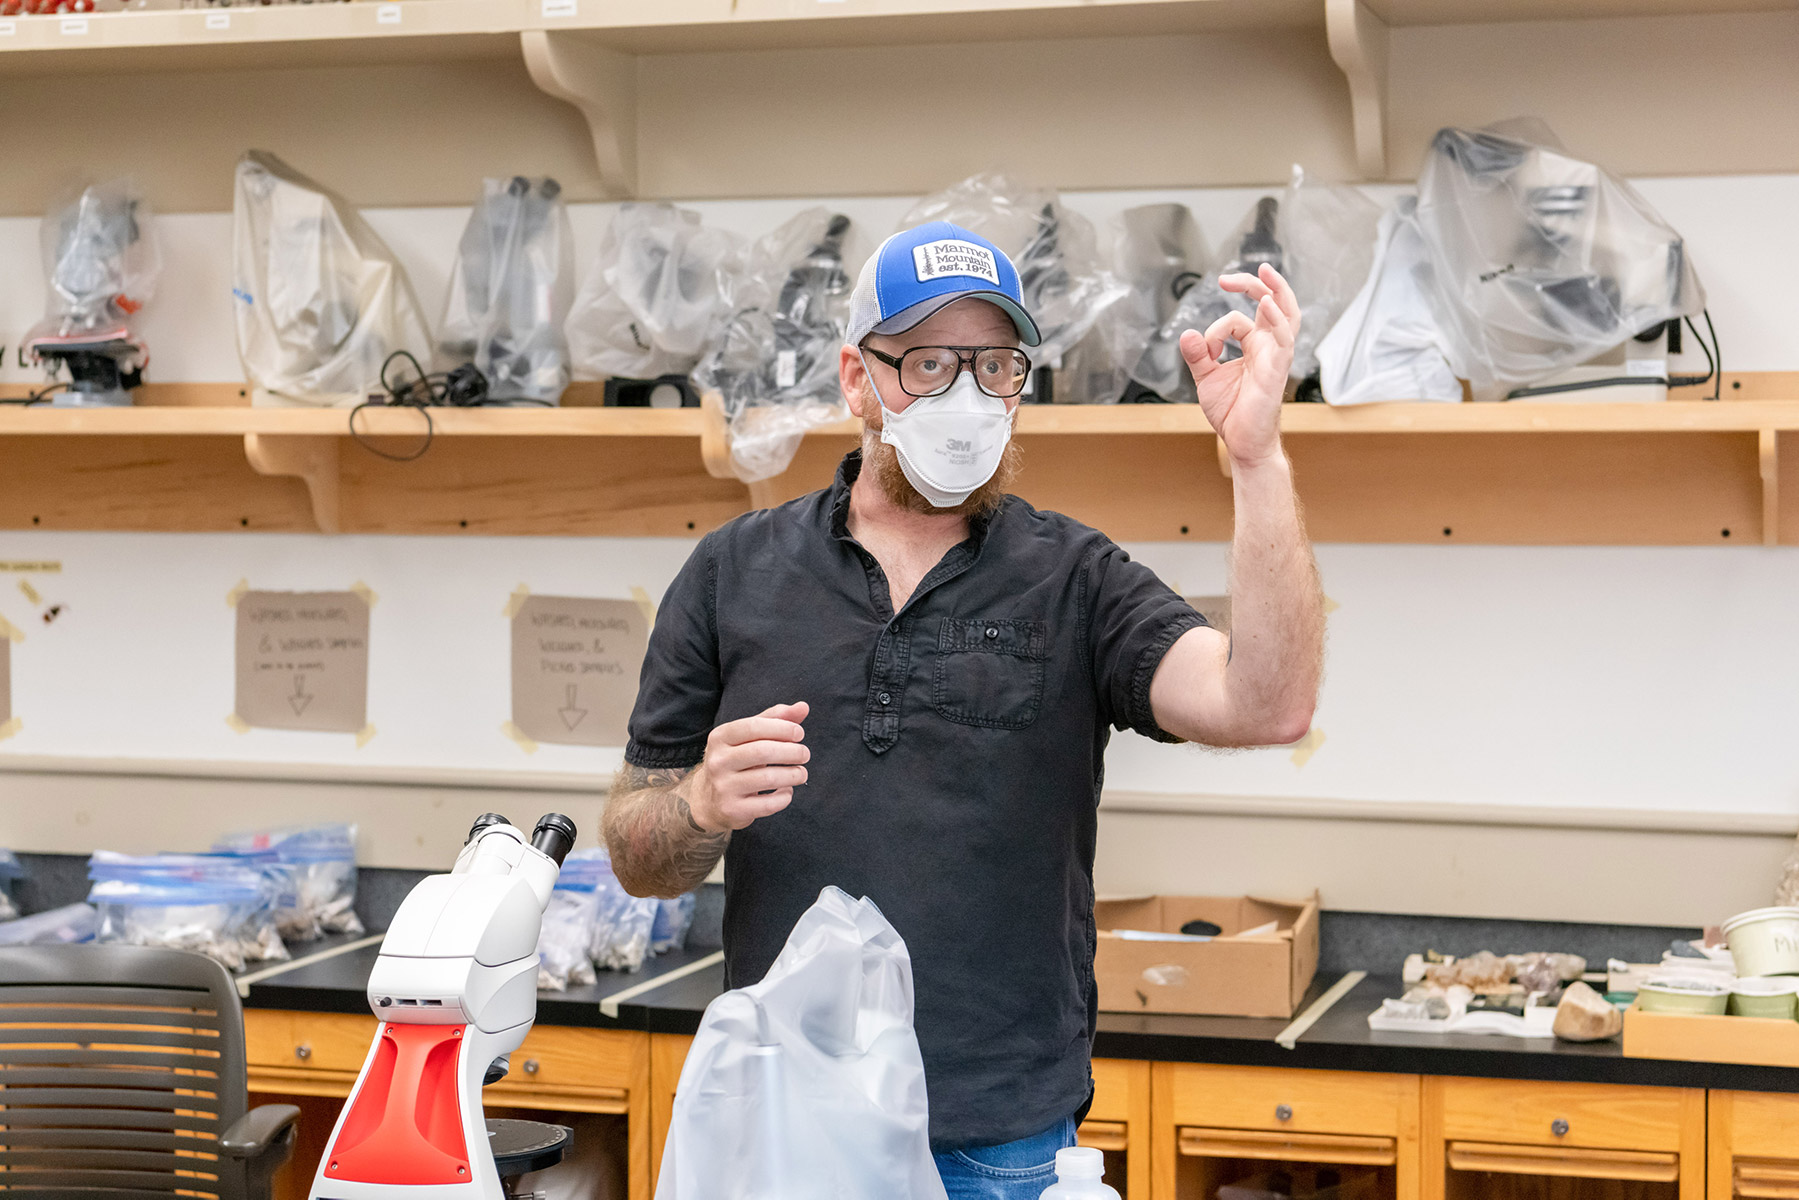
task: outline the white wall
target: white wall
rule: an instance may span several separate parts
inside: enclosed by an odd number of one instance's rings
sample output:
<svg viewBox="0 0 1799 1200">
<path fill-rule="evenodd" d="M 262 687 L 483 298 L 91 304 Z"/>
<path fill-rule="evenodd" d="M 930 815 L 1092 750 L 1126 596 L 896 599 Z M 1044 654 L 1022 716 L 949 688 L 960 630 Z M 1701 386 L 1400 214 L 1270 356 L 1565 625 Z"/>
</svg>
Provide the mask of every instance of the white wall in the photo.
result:
<svg viewBox="0 0 1799 1200">
<path fill-rule="evenodd" d="M 1318 549 L 1327 592 L 1341 607 L 1331 616 L 1329 670 L 1316 722 L 1326 741 L 1302 768 L 1285 749 L 1223 754 L 1118 736 L 1108 759 L 1109 790 L 1453 804 L 1677 810 L 1698 813 L 1799 813 L 1799 769 L 1791 731 L 1799 726 L 1799 643 L 1790 620 L 1799 585 L 1799 550 L 1752 547 L 1663 549 L 1333 546 Z M 64 571 L 31 582 L 65 613 L 45 627 L 15 587 L 0 577 L 0 611 L 28 634 L 14 649 L 14 707 L 24 724 L 0 755 L 208 760 L 603 774 L 617 765 L 617 751 L 548 746 L 529 756 L 499 732 L 509 713 L 507 595 L 522 581 L 535 592 L 627 597 L 636 585 L 658 598 L 690 548 L 671 539 L 457 538 L 347 536 L 0 533 L 0 560 L 60 560 Z M 371 617 L 370 744 L 357 750 L 350 735 L 231 729 L 233 615 L 225 595 L 241 579 L 267 589 L 337 589 L 362 580 L 380 597 Z M 1214 593 L 1225 583 L 1222 546 L 1144 543 L 1131 549 L 1187 593 Z"/>
</svg>

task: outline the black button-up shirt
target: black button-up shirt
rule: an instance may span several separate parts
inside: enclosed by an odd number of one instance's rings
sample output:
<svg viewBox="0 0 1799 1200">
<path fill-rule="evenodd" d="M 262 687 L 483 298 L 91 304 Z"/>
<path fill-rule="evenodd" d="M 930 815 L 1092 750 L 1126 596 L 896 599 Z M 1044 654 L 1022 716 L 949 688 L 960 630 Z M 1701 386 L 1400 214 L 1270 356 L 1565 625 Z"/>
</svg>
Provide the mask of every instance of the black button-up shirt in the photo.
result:
<svg viewBox="0 0 1799 1200">
<path fill-rule="evenodd" d="M 649 644 L 625 758 L 642 768 L 687 768 L 700 762 L 710 729 L 780 703 L 808 701 L 809 778 L 786 809 L 733 834 L 725 859 L 727 979 L 734 988 L 762 979 L 794 925 L 827 884 L 873 900 L 907 943 L 914 971 L 916 1028 L 926 1069 L 932 1141 L 936 1149 L 1005 1142 L 1039 1132 L 1083 1107 L 1090 1093 L 1090 1050 L 1096 1010 L 1092 867 L 1104 751 L 1112 725 L 1169 741 L 1150 711 L 1150 680 L 1169 646 L 1204 618 L 1100 532 L 1012 497 L 946 554 L 896 614 L 882 567 L 847 531 L 850 490 L 862 464 L 852 452 L 829 489 L 736 519 L 705 537 L 665 594 Z"/>
</svg>

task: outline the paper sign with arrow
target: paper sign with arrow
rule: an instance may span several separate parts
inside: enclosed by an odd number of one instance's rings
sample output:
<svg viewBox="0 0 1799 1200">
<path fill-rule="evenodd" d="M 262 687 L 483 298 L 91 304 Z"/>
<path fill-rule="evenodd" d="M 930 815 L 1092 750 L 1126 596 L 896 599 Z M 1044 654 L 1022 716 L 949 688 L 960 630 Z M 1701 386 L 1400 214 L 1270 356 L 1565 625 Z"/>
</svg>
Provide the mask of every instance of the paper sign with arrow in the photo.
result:
<svg viewBox="0 0 1799 1200">
<path fill-rule="evenodd" d="M 367 725 L 367 689 L 369 642 L 369 602 L 359 592 L 243 592 L 236 602 L 236 717 L 248 727 L 357 733 Z"/>
<path fill-rule="evenodd" d="M 601 746 L 623 746 L 650 626 L 642 605 L 633 600 L 521 595 L 518 603 L 508 605 L 512 629 L 512 726 L 533 742 Z"/>
</svg>

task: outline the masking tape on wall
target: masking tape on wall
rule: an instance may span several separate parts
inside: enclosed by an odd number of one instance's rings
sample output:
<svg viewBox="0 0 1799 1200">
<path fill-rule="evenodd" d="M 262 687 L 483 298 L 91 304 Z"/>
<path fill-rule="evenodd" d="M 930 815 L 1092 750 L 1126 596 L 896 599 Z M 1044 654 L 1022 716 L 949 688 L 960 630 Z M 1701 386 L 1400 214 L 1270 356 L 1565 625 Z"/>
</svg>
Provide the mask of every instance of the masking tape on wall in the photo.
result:
<svg viewBox="0 0 1799 1200">
<path fill-rule="evenodd" d="M 631 597 L 640 609 L 649 627 L 654 627 L 656 609 L 646 590 L 640 586 L 634 585 L 630 588 Z"/>
<path fill-rule="evenodd" d="M 225 717 L 226 724 L 238 734 L 247 734 L 252 727 L 240 716 L 234 712 Z"/>
<path fill-rule="evenodd" d="M 241 579 L 228 592 L 226 596 L 226 602 L 228 606 L 234 609 L 243 596 L 251 589 L 246 577 Z"/>
<path fill-rule="evenodd" d="M 12 560 L 8 561 L 0 561 L 0 572 L 47 574 L 61 573 L 63 567 L 61 561 L 45 561 Z"/>
<path fill-rule="evenodd" d="M 0 637 L 4 637 L 13 642 L 22 642 L 25 637 L 23 631 L 12 625 L 4 616 L 0 614 Z"/>
<path fill-rule="evenodd" d="M 355 736 L 355 745 L 357 749 L 363 748 L 378 733 L 374 723 L 367 723 Z"/>
<path fill-rule="evenodd" d="M 1309 760 L 1323 744 L 1326 740 L 1323 731 L 1314 727 L 1301 739 L 1292 746 L 1291 760 L 1296 767 L 1304 767 Z"/>
<path fill-rule="evenodd" d="M 348 590 L 362 598 L 367 606 L 371 609 L 378 603 L 378 595 L 362 581 L 356 581 Z"/>
<path fill-rule="evenodd" d="M 520 583 L 511 594 L 503 610 L 503 616 L 510 621 L 515 618 L 530 595 L 530 590 L 526 584 Z"/>
<path fill-rule="evenodd" d="M 20 717 L 15 716 L 0 725 L 0 742 L 8 739 L 19 733 L 22 728 L 22 721 Z"/>
<path fill-rule="evenodd" d="M 1323 595 L 1323 611 L 1325 615 L 1329 615 L 1341 607 L 1339 603 L 1327 595 Z"/>
<path fill-rule="evenodd" d="M 510 720 L 506 720 L 500 727 L 503 734 L 514 742 L 527 754 L 534 754 L 539 747 L 537 742 L 531 738 L 520 729 Z"/>
<path fill-rule="evenodd" d="M 28 580 L 21 579 L 18 583 L 19 589 L 31 604 L 36 605 L 41 604 L 42 598 Z"/>
</svg>

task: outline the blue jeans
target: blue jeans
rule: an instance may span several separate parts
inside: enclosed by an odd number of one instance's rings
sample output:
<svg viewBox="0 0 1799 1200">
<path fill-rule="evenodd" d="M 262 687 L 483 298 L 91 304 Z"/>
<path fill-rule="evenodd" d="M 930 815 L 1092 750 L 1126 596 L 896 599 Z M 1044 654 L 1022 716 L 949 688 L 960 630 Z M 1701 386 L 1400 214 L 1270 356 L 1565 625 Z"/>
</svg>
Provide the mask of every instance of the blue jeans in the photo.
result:
<svg viewBox="0 0 1799 1200">
<path fill-rule="evenodd" d="M 1041 1133 L 1005 1144 L 956 1150 L 935 1155 L 935 1161 L 949 1200 L 1035 1200 L 1056 1181 L 1054 1161 L 1057 1150 L 1076 1145 L 1076 1123 L 1071 1115 Z"/>
</svg>

